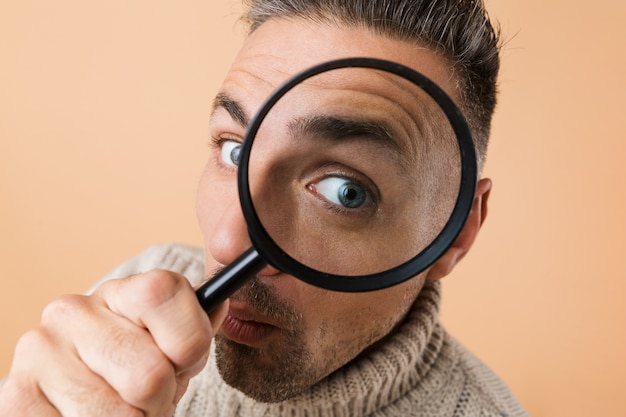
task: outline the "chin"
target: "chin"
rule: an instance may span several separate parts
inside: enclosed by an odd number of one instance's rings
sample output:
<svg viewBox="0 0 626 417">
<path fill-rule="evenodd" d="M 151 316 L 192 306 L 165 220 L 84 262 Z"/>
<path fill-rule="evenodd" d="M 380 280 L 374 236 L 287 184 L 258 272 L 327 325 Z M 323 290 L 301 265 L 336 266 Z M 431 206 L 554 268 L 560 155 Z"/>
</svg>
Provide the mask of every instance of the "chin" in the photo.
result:
<svg viewBox="0 0 626 417">
<path fill-rule="evenodd" d="M 215 350 L 217 367 L 222 378 L 227 384 L 243 393 L 256 401 L 271 403 L 279 402 L 296 397 L 315 383 L 322 379 L 311 364 L 311 357 L 302 349 L 291 349 L 287 352 L 270 349 L 261 349 L 237 343 L 227 338 L 222 334 L 218 334 L 215 339 Z"/>
</svg>

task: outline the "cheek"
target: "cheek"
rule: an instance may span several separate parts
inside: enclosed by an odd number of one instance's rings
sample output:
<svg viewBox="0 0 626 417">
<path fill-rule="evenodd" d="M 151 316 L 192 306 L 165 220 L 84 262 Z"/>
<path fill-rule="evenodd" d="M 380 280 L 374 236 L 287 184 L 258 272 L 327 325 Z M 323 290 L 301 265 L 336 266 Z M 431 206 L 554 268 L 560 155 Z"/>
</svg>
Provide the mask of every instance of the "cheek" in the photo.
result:
<svg viewBox="0 0 626 417">
<path fill-rule="evenodd" d="M 318 360 L 324 362 L 334 362 L 331 366 L 341 366 L 357 356 L 370 345 L 383 338 L 403 319 L 417 295 L 423 283 L 422 277 L 416 277 L 409 281 L 391 288 L 375 292 L 354 294 L 331 292 L 314 288 L 310 290 L 308 299 L 302 305 L 307 307 L 303 312 L 307 318 L 308 336 L 308 343 Z"/>
<path fill-rule="evenodd" d="M 213 233 L 225 208 L 224 202 L 227 201 L 227 188 L 223 181 L 218 181 L 216 175 L 212 171 L 212 166 L 208 162 L 200 177 L 196 194 L 196 215 L 200 230 L 205 243 L 206 243 Z"/>
</svg>

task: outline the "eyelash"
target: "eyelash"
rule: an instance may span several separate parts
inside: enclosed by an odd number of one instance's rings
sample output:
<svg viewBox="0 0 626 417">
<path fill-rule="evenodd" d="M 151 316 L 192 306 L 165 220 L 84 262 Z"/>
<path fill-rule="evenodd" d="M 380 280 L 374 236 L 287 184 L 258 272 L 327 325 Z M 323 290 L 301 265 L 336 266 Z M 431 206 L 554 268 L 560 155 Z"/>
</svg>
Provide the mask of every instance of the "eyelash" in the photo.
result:
<svg viewBox="0 0 626 417">
<path fill-rule="evenodd" d="M 307 189 L 316 196 L 325 208 L 336 214 L 347 216 L 366 216 L 373 211 L 372 210 L 376 211 L 380 200 L 378 191 L 367 185 L 354 174 L 343 169 L 339 169 L 327 173 L 323 176 L 309 183 Z M 328 178 L 340 178 L 357 184 L 365 189 L 372 201 L 369 205 L 357 208 L 349 208 L 338 205 L 330 201 L 315 189 L 315 185 Z"/>
<path fill-rule="evenodd" d="M 211 137 L 210 140 L 209 146 L 213 151 L 213 157 L 215 158 L 216 164 L 224 169 L 237 172 L 237 168 L 226 164 L 224 162 L 222 159 L 221 153 L 224 143 L 229 142 L 236 142 L 241 143 L 241 139 L 235 137 L 223 136 L 218 137 Z"/>
</svg>

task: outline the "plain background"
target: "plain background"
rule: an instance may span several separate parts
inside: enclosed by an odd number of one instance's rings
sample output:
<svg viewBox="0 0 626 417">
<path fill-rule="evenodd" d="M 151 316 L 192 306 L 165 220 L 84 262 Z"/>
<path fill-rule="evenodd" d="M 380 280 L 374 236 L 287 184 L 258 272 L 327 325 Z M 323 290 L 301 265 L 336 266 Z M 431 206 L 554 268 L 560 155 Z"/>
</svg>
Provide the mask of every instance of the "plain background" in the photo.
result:
<svg viewBox="0 0 626 417">
<path fill-rule="evenodd" d="M 144 1 L 2 0 L 0 11 L 0 375 L 8 371 L 13 347 L 20 334 L 36 325 L 44 304 L 64 293 L 80 293 L 117 264 L 152 244 L 171 241 L 202 244 L 195 224 L 194 193 L 206 153 L 208 116 L 212 99 L 243 36 L 241 28 L 235 24 L 239 6 L 235 0 Z M 443 319 L 450 331 L 502 375 L 533 416 L 625 415 L 626 289 L 623 270 L 626 202 L 624 121 L 626 5 L 623 1 L 489 0 L 488 8 L 501 25 L 508 41 L 502 56 L 501 90 L 486 170 L 494 182 L 489 217 L 473 251 L 444 283 Z"/>
</svg>

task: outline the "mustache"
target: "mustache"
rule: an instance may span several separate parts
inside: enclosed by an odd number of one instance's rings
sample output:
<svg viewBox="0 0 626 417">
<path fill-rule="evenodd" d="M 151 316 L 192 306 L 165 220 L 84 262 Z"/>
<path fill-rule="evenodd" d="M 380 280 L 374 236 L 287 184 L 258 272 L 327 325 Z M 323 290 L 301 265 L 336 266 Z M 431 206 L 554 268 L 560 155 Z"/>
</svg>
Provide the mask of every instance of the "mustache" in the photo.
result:
<svg viewBox="0 0 626 417">
<path fill-rule="evenodd" d="M 288 328 L 296 328 L 298 324 L 302 322 L 303 317 L 293 305 L 286 301 L 280 298 L 275 288 L 268 284 L 261 282 L 255 275 L 234 293 L 230 298 L 232 300 L 243 302 L 261 314 L 278 322 L 284 325 Z M 207 280 L 211 280 L 215 276 L 219 274 L 226 267 L 216 267 L 211 274 L 207 276 Z"/>
</svg>

